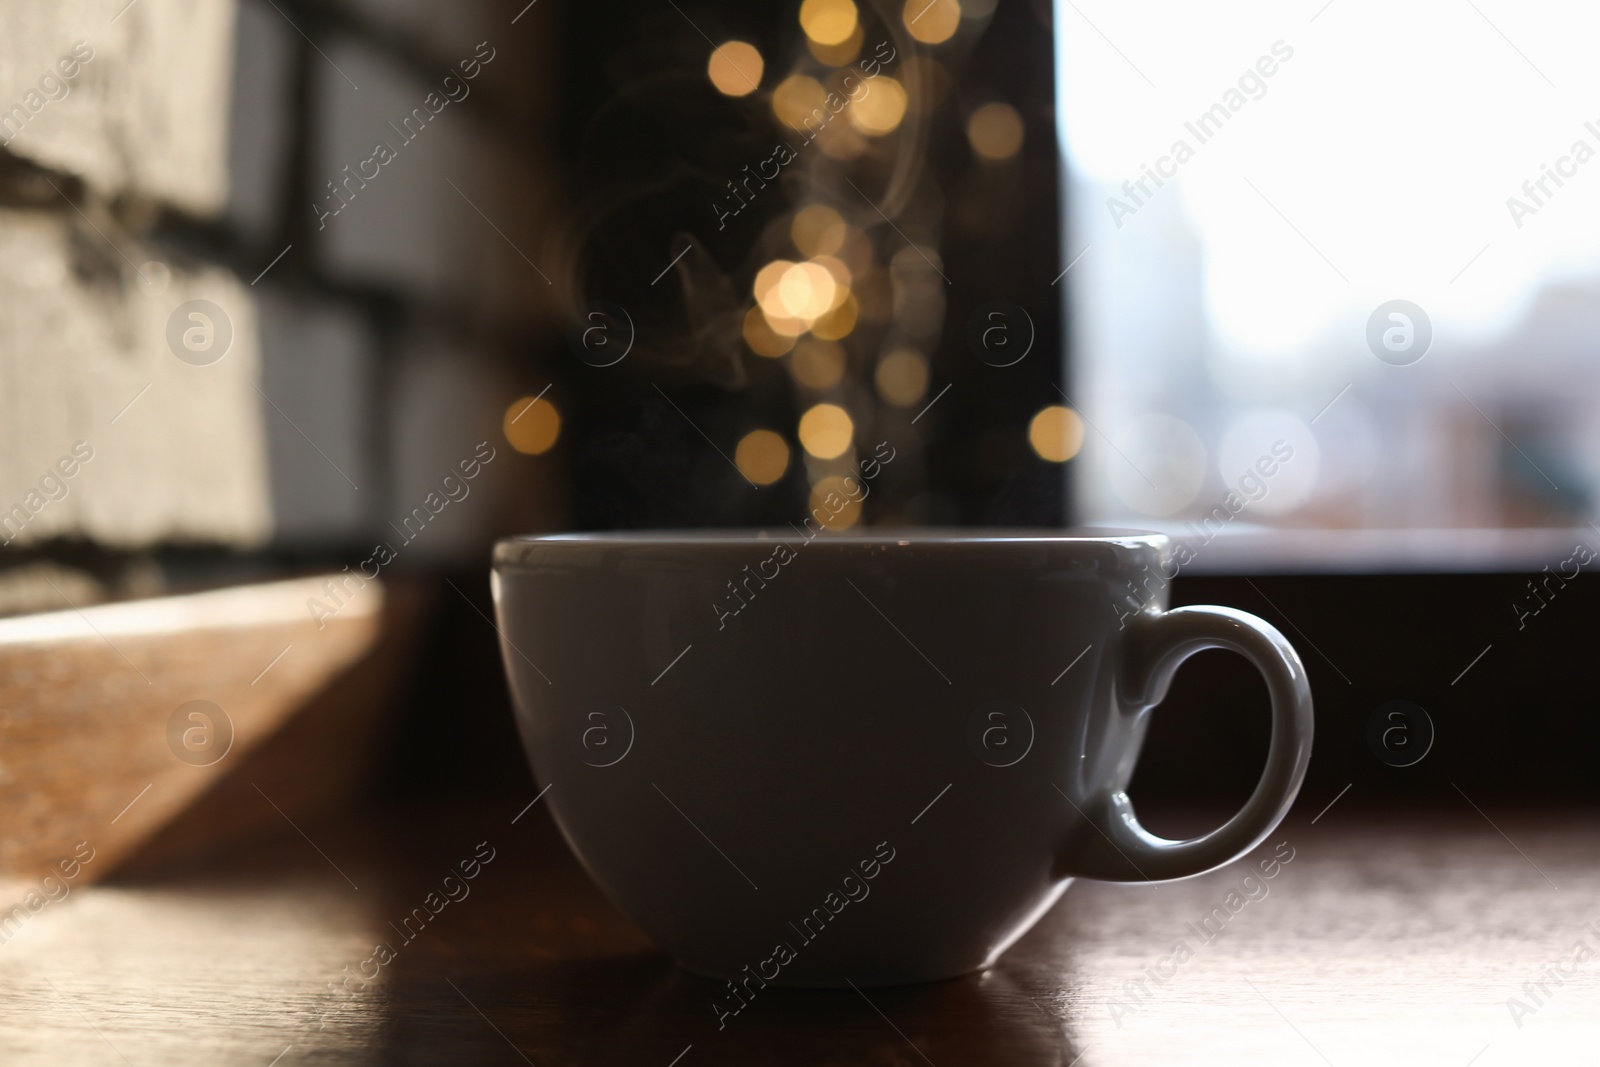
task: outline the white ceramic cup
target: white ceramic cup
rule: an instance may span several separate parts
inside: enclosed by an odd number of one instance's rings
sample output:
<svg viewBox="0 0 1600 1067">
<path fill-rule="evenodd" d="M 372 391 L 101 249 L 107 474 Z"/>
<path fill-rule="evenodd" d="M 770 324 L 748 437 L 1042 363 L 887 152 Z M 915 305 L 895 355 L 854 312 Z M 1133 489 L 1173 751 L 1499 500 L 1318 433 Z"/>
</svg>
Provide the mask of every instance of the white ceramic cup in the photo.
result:
<svg viewBox="0 0 1600 1067">
<path fill-rule="evenodd" d="M 1257 617 L 1225 607 L 1166 608 L 1167 539 L 1154 533 L 917 532 L 814 537 L 735 533 L 565 535 L 505 540 L 495 548 L 493 582 L 504 655 L 526 750 L 556 822 L 598 885 L 688 970 L 730 981 L 719 1012 L 767 985 L 891 984 L 949 977 L 989 965 L 1048 909 L 1074 877 L 1137 882 L 1188 878 L 1232 861 L 1264 841 L 1295 799 L 1310 757 L 1313 707 L 1302 663 L 1283 635 Z M 1233 649 L 1263 673 L 1271 699 L 1271 737 L 1264 774 L 1244 807 L 1216 831 L 1186 841 L 1162 840 L 1141 828 L 1127 793 L 1150 712 L 1184 659 L 1205 648 Z"/>
</svg>

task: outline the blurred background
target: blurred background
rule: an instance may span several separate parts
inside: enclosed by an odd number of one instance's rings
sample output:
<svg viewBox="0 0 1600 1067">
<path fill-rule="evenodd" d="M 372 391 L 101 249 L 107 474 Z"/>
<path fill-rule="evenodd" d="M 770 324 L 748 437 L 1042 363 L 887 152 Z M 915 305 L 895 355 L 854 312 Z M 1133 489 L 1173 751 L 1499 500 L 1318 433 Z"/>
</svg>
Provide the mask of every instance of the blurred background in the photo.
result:
<svg viewBox="0 0 1600 1067">
<path fill-rule="evenodd" d="M 1090 434 L 1072 476 L 1074 514 L 1191 531 L 1277 440 L 1295 453 L 1229 526 L 1216 551 L 1225 566 L 1363 569 L 1469 569 L 1546 564 L 1595 519 L 1600 446 L 1595 430 L 1596 199 L 1582 172 L 1600 144 L 1587 99 L 1590 75 L 1568 31 L 1593 18 L 1581 4 L 1551 3 L 1533 13 L 1424 2 L 1388 16 L 1382 36 L 1357 18 L 1327 18 L 1316 5 L 1289 18 L 1276 4 L 1237 3 L 1215 11 L 1162 3 L 1136 14 L 1108 6 L 1091 17 L 1067 5 L 1056 25 L 1060 140 L 1064 151 L 1071 255 L 1072 362 L 1079 398 L 1105 435 Z M 1140 23 L 1153 16 L 1165 31 L 1145 35 Z"/>
<path fill-rule="evenodd" d="M 781 526 L 825 514 L 827 527 L 1116 525 L 1166 529 L 1189 545 L 1173 601 L 1235 604 L 1272 620 L 1300 646 L 1318 694 L 1319 747 L 1306 797 L 1455 803 L 1451 780 L 1506 797 L 1583 797 L 1597 729 L 1565 711 L 1590 689 L 1587 614 L 1600 451 L 1590 330 L 1600 258 L 1585 165 L 1600 143 L 1580 105 L 1582 35 L 1425 4 L 1393 15 L 1394 35 L 1370 41 L 1335 13 L 1240 2 L 1223 11 L 1027 0 L 473 1 L 441 6 L 416 0 L 16 0 L 0 16 L 0 606 L 12 744 L 0 752 L 0 789 L 42 838 L 63 832 L 95 767 L 111 812 L 149 780 L 124 852 L 149 856 L 279 818 L 271 809 L 315 818 L 346 802 L 533 793 L 512 728 L 486 583 L 495 538 L 556 530 Z M 1245 664 L 1208 652 L 1186 667 L 1154 729 L 1135 791 L 1229 806 L 1247 796 L 1265 750 L 1265 692 Z M 1398 770 L 1367 743 L 1370 716 L 1396 698 L 1431 710 L 1432 758 Z M 892 452 L 866 499 L 850 499 L 841 476 Z M 1563 738 L 1507 765 L 1510 708 L 1520 737 Z M 1180 806 L 1150 824 L 1179 832 Z"/>
</svg>

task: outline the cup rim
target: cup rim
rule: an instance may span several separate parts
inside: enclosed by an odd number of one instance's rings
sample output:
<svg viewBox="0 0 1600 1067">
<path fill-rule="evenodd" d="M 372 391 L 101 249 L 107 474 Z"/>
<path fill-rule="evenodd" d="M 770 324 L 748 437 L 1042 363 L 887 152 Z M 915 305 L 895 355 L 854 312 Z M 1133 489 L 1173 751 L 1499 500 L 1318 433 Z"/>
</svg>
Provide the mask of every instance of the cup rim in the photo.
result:
<svg viewBox="0 0 1600 1067">
<path fill-rule="evenodd" d="M 1164 550 L 1171 543 L 1168 534 L 1146 530 L 1086 527 L 1030 529 L 982 528 L 872 528 L 824 534 L 809 544 L 891 547 L 967 544 L 1073 544 L 1108 543 Z M 495 567 L 527 562 L 529 554 L 548 547 L 632 547 L 747 546 L 794 541 L 795 530 L 732 527 L 728 529 L 666 529 L 576 532 L 518 535 L 497 540 L 492 554 Z"/>
</svg>

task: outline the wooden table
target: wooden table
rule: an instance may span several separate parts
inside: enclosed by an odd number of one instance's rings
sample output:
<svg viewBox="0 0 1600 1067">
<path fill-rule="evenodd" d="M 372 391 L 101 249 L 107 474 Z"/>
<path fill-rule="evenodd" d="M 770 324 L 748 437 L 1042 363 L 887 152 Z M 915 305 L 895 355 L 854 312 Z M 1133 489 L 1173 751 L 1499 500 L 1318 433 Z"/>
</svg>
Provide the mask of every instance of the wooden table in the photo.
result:
<svg viewBox="0 0 1600 1067">
<path fill-rule="evenodd" d="M 1082 883 L 989 973 L 923 987 L 827 992 L 769 991 L 719 1033 L 709 1004 L 717 987 L 680 972 L 593 888 L 538 805 L 520 816 L 529 796 L 447 810 L 411 810 L 292 828 L 273 839 L 158 875 L 81 888 L 41 909 L 0 951 L 0 1063 L 57 1065 L 612 1064 L 1052 1065 L 1218 1064 L 1291 1065 L 1437 1064 L 1443 1067 L 1584 1063 L 1600 1061 L 1600 819 L 1471 809 L 1425 814 L 1362 810 L 1348 799 L 1313 823 L 1298 811 L 1259 853 L 1293 854 L 1274 879 L 1241 886 L 1242 865 L 1180 884 L 1129 887 Z M 379 940 L 397 947 L 374 980 L 334 994 L 327 984 L 361 969 Z M 456 894 L 411 942 L 397 929 L 407 914 L 447 886 Z M 455 865 L 494 850 L 471 881 L 445 882 Z M 1199 926 L 1218 907 L 1228 921 L 1209 941 Z M 1559 986 L 1546 973 L 1552 963 L 1572 972 Z M 1508 997 L 1530 1008 L 1514 1020 Z M 1573 958 L 1580 941 L 1595 957 Z"/>
</svg>

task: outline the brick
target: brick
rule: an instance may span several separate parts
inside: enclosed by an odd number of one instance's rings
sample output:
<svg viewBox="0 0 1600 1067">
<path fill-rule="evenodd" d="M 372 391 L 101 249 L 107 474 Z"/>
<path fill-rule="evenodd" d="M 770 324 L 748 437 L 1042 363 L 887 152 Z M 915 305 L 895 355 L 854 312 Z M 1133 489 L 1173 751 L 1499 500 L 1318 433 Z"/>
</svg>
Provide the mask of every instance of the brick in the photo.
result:
<svg viewBox="0 0 1600 1067">
<path fill-rule="evenodd" d="M 267 538 L 271 515 L 257 378 L 259 367 L 255 307 L 248 290 L 224 270 L 173 268 L 169 280 L 154 266 L 142 267 L 152 286 L 128 282 L 133 270 L 102 236 L 72 214 L 44 215 L 0 210 L 0 511 L 46 498 L 57 463 L 81 440 L 94 456 L 65 481 L 65 496 L 41 506 L 15 536 L 22 544 L 50 537 L 83 537 L 112 547 L 135 548 L 169 540 L 251 546 Z M 177 359 L 167 342 L 168 323 L 179 305 L 191 299 L 207 299 L 222 308 L 234 334 L 227 355 L 207 367 Z M 132 261 L 144 264 L 149 254 L 119 234 L 119 248 Z"/>
<path fill-rule="evenodd" d="M 59 99 L 44 103 L 11 138 L 7 150 L 46 167 L 81 176 L 94 191 L 108 197 L 129 191 L 202 216 L 214 214 L 225 202 L 228 110 L 235 3 L 231 0 L 141 0 L 124 9 L 124 0 L 7 0 L 0 18 L 0 108 L 6 112 L 26 102 L 80 39 L 93 53 Z"/>
<path fill-rule="evenodd" d="M 276 538 L 281 541 L 326 543 L 368 536 L 384 486 L 370 468 L 371 412 L 382 392 L 373 387 L 376 353 L 371 330 L 360 313 L 309 299 L 288 297 L 268 290 L 259 294 L 263 392 L 270 400 L 262 412 L 269 455 Z"/>
<path fill-rule="evenodd" d="M 231 176 L 226 215 L 249 239 L 260 240 L 273 231 L 286 205 L 284 193 L 291 177 L 289 173 L 293 106 L 292 91 L 298 34 L 288 21 L 265 0 L 241 0 L 235 44 L 232 99 L 229 117 L 228 169 Z"/>
<path fill-rule="evenodd" d="M 467 96 L 408 128 L 403 123 L 418 108 L 428 115 L 428 94 L 442 91 L 443 74 L 434 81 L 421 79 L 366 45 L 345 38 L 328 46 L 330 62 L 315 65 L 312 185 L 322 208 L 306 203 L 304 210 L 322 222 L 313 232 L 316 253 L 328 271 L 353 283 L 398 288 L 453 302 L 509 320 L 527 320 L 539 315 L 552 290 L 549 269 L 539 262 L 540 243 L 534 225 L 542 184 L 512 146 L 496 143 L 473 110 L 470 81 Z M 359 174 L 381 142 L 395 154 L 369 181 Z M 338 182 L 348 202 L 329 191 L 328 182 Z M 478 77 L 488 77 L 492 62 Z"/>
</svg>

